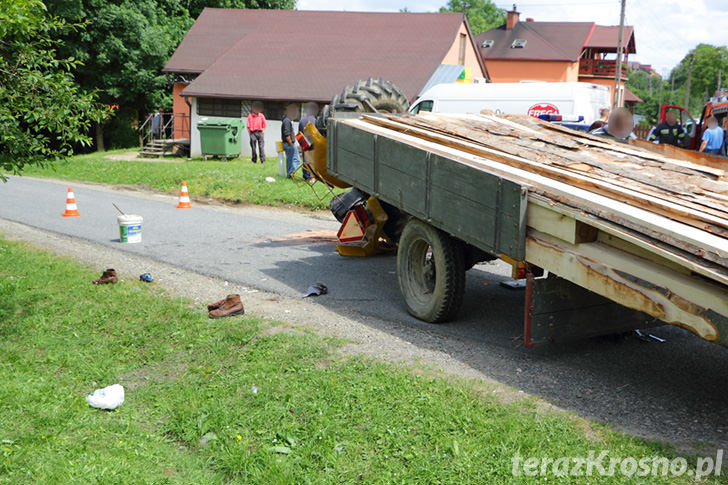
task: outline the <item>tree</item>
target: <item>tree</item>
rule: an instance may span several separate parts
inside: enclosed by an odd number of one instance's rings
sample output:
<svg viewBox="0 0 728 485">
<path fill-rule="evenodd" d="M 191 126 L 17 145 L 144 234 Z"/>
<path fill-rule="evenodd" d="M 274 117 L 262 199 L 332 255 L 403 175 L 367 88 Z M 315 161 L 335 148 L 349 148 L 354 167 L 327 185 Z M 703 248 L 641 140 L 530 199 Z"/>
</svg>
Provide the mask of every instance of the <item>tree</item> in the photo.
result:
<svg viewBox="0 0 728 485">
<path fill-rule="evenodd" d="M 641 115 L 646 117 L 648 123 L 656 125 L 659 112 L 660 103 L 667 103 L 669 99 L 669 84 L 663 81 L 659 76 L 642 71 L 636 70 L 628 71 L 627 87 L 634 93 L 643 100 L 643 103 L 639 103 L 635 105 L 635 114 Z"/>
<path fill-rule="evenodd" d="M 78 24 L 69 24 L 48 15 L 45 7 L 40 0 L 0 0 L 0 166 L 4 172 L 18 173 L 28 164 L 45 164 L 71 155 L 74 144 L 89 145 L 91 140 L 87 135 L 91 121 L 100 120 L 104 115 L 104 110 L 95 100 L 94 95 L 83 92 L 74 81 L 72 72 L 80 66 L 80 61 L 72 57 L 59 56 L 56 51 L 62 46 L 57 36 L 84 30 Z"/>
<path fill-rule="evenodd" d="M 116 124 L 128 126 L 139 120 L 140 116 L 155 110 L 159 107 L 171 107 L 171 87 L 162 69 L 191 26 L 194 20 L 205 7 L 243 8 L 293 8 L 296 0 L 46 0 L 49 11 L 69 22 L 85 21 L 88 27 L 82 32 L 70 32 L 64 37 L 65 45 L 62 54 L 81 60 L 84 64 L 76 71 L 76 80 L 85 89 L 98 91 L 99 98 L 105 105 L 118 106 L 116 117 L 125 122 Z M 96 124 L 97 149 L 104 150 L 103 124 Z"/>
<path fill-rule="evenodd" d="M 192 18 L 196 19 L 205 7 L 224 8 L 268 9 L 293 9 L 296 4 L 296 0 L 182 0 L 183 4 L 188 11 Z"/>
<path fill-rule="evenodd" d="M 679 64 L 673 69 L 670 75 L 670 82 L 674 76 L 675 90 L 673 100 L 677 104 L 682 103 L 685 97 L 685 91 L 691 55 L 694 55 L 690 89 L 690 106 L 684 107 L 694 115 L 700 115 L 705 102 L 712 96 L 717 88 L 719 72 L 724 80 L 728 69 L 728 48 L 724 46 L 717 47 L 705 44 L 699 44 L 683 58 Z"/>
<path fill-rule="evenodd" d="M 501 25 L 506 22 L 506 10 L 498 8 L 491 0 L 449 0 L 446 6 L 440 8 L 440 12 L 460 12 L 465 13 L 472 32 L 476 35 L 490 29 Z"/>
<path fill-rule="evenodd" d="M 97 91 L 99 100 L 108 106 L 118 106 L 117 116 L 130 122 L 138 120 L 141 113 L 149 112 L 158 107 L 171 106 L 171 96 L 167 79 L 161 70 L 193 22 L 179 0 L 47 0 L 49 11 L 69 22 L 84 21 L 88 27 L 80 31 L 69 31 L 62 37 L 65 44 L 61 50 L 63 55 L 80 60 L 83 64 L 75 71 L 75 79 L 83 89 Z M 96 124 L 96 137 L 97 149 L 104 150 L 103 123 Z"/>
</svg>

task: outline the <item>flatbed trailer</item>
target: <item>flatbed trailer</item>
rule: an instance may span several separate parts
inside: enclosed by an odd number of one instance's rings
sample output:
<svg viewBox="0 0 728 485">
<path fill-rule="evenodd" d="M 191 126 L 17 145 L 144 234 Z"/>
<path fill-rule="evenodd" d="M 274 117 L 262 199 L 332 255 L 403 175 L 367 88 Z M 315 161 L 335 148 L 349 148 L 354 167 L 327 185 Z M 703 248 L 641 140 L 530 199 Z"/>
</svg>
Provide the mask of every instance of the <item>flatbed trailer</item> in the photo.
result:
<svg viewBox="0 0 728 485">
<path fill-rule="evenodd" d="M 463 295 L 465 271 L 476 261 L 501 258 L 514 266 L 514 276 L 526 280 L 523 340 L 525 346 L 667 324 L 682 326 L 705 339 L 728 347 L 728 212 L 723 204 L 728 198 L 723 170 L 696 166 L 582 134 L 577 138 L 567 130 L 543 126 L 534 120 L 478 115 L 431 115 L 424 116 L 366 115 L 353 119 L 329 119 L 325 152 L 327 173 L 384 203 L 391 218 L 395 210 L 402 231 L 396 231 L 399 284 L 410 313 L 426 321 L 443 321 L 453 316 Z M 437 308 L 431 308 L 432 294 L 440 295 Z M 619 162 L 622 172 L 615 172 L 609 161 Z M 692 189 L 680 189 L 684 179 Z"/>
</svg>

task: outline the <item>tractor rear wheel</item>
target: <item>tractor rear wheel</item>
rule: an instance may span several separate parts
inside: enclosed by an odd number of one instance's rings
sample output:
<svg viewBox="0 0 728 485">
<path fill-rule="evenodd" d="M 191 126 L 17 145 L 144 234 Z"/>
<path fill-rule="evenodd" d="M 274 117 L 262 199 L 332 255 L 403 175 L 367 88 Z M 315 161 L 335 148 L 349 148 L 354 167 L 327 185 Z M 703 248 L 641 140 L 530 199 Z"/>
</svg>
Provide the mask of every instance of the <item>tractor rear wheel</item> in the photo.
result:
<svg viewBox="0 0 728 485">
<path fill-rule="evenodd" d="M 374 79 L 370 77 L 367 81 L 358 81 L 352 86 L 346 86 L 341 93 L 334 96 L 330 104 L 325 106 L 317 119 L 316 127 L 319 131 L 325 134 L 327 120 L 337 112 L 360 113 L 371 113 L 375 112 L 390 113 L 406 113 L 409 108 L 409 103 L 405 95 L 390 81 L 385 81 L 380 78 Z"/>
</svg>

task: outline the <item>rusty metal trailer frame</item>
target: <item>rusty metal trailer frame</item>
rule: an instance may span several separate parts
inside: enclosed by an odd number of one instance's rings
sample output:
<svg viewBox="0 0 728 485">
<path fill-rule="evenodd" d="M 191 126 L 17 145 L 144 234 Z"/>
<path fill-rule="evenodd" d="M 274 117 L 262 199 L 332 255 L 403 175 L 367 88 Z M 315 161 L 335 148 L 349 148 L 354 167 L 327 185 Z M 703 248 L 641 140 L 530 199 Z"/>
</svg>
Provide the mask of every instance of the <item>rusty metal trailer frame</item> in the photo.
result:
<svg viewBox="0 0 728 485">
<path fill-rule="evenodd" d="M 524 342 L 527 346 L 546 341 L 601 334 L 668 323 L 686 328 L 705 339 L 728 347 L 728 287 L 725 282 L 696 272 L 688 257 L 677 257 L 642 235 L 623 226 L 531 192 L 528 185 L 508 175 L 508 168 L 493 170 L 485 159 L 432 142 L 397 133 L 356 120 L 331 120 L 327 129 L 327 169 L 329 173 L 468 244 L 508 261 L 527 262 L 559 276 L 546 279 L 527 278 Z"/>
</svg>

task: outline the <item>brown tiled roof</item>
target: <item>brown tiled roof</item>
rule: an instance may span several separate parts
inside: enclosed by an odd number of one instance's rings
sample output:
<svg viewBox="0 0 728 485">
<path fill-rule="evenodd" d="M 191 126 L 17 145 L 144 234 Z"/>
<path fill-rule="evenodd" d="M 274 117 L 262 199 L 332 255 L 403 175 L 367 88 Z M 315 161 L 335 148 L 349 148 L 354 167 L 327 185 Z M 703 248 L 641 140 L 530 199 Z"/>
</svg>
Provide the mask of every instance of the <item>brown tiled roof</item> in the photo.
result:
<svg viewBox="0 0 728 485">
<path fill-rule="evenodd" d="M 513 29 L 507 30 L 504 25 L 484 32 L 474 37 L 479 48 L 485 40 L 494 40 L 492 47 L 479 49 L 486 60 L 491 59 L 548 60 L 563 61 L 577 61 L 588 37 L 594 26 L 593 22 L 518 22 Z M 527 40 L 524 48 L 510 48 L 516 39 Z"/>
<path fill-rule="evenodd" d="M 274 10 L 211 9 L 206 7 L 164 68 L 164 72 L 201 73 L 183 92 L 185 96 L 198 96 L 327 102 L 346 85 L 371 76 L 392 80 L 411 100 L 416 96 L 442 61 L 457 37 L 458 31 L 465 19 L 461 13 L 374 13 Z"/>
<path fill-rule="evenodd" d="M 627 88 L 625 86 L 624 101 L 627 102 L 641 103 L 644 102 L 644 101 Z"/>
<path fill-rule="evenodd" d="M 584 47 L 601 51 L 616 52 L 618 45 L 618 26 L 603 26 L 588 22 L 518 22 L 513 29 L 507 31 L 504 25 L 479 34 L 474 38 L 479 48 L 485 40 L 494 40 L 493 45 L 488 48 L 481 48 L 481 52 L 485 59 L 555 60 L 577 62 Z M 624 34 L 625 52 L 636 53 L 633 26 L 625 26 Z M 527 41 L 524 48 L 510 48 L 516 39 L 523 39 Z"/>
<path fill-rule="evenodd" d="M 618 45 L 618 40 L 619 26 L 606 26 L 596 25 L 592 34 L 587 41 L 585 47 L 590 49 L 601 50 L 612 52 L 616 52 Z M 624 26 L 623 40 L 625 47 L 624 53 L 635 53 L 636 51 L 633 26 Z"/>
</svg>

